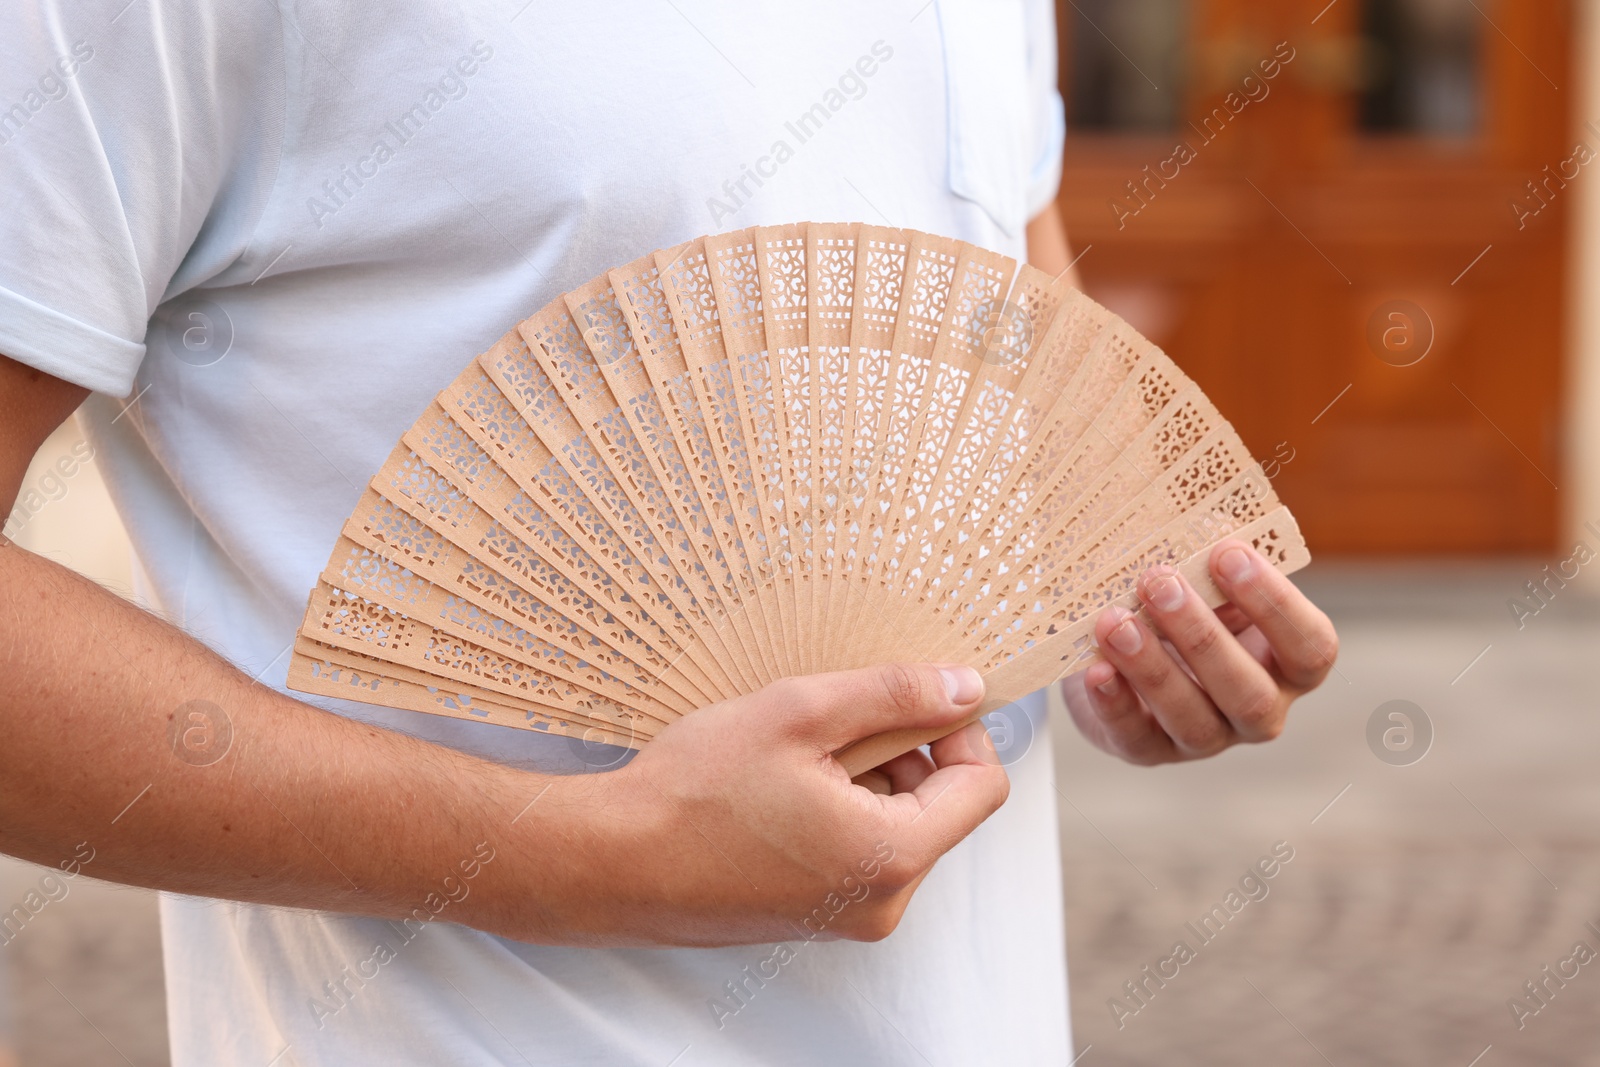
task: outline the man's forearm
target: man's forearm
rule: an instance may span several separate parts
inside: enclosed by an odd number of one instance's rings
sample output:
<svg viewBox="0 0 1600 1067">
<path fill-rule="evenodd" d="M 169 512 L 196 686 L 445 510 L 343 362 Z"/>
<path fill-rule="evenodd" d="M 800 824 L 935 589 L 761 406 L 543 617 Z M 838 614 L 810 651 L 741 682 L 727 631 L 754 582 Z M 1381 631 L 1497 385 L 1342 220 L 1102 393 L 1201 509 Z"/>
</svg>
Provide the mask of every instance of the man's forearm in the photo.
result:
<svg viewBox="0 0 1600 1067">
<path fill-rule="evenodd" d="M 0 728 L 0 851 L 52 866 L 72 858 L 80 842 L 94 850 L 86 873 L 120 882 L 227 899 L 391 917 L 407 916 L 441 898 L 453 900 L 444 918 L 507 930 L 508 918 L 472 887 L 505 883 L 508 863 L 483 860 L 502 851 L 511 820 L 546 780 L 312 708 L 252 681 L 184 633 L 68 571 L 7 542 L 0 542 Z M 225 714 L 233 738 L 223 754 L 170 739 L 221 724 L 183 721 L 203 700 Z"/>
<path fill-rule="evenodd" d="M 700 710 L 667 727 L 631 764 L 607 774 L 551 776 L 526 773 L 315 709 L 255 683 L 181 632 L 56 565 L 0 540 L 0 851 L 53 865 L 87 862 L 86 873 L 118 882 L 234 900 L 423 921 L 442 919 L 525 941 L 577 945 L 720 945 L 781 940 L 848 879 L 870 878 L 870 891 L 822 935 L 877 939 L 891 931 L 932 862 L 1004 802 L 1007 781 L 979 724 L 885 766 L 895 795 L 879 797 L 854 785 L 831 754 L 877 732 L 953 726 L 969 718 L 982 699 L 982 679 L 967 667 L 895 664 L 786 681 Z M 226 750 L 181 735 L 196 700 L 216 706 L 233 730 Z"/>
</svg>

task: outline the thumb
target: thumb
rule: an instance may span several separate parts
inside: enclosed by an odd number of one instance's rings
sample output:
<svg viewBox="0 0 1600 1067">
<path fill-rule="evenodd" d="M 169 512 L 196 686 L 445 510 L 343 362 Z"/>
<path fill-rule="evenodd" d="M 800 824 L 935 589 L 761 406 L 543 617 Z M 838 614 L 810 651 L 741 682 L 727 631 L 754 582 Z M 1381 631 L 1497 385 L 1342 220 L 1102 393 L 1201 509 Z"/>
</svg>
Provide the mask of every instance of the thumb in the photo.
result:
<svg viewBox="0 0 1600 1067">
<path fill-rule="evenodd" d="M 913 664 L 894 663 L 787 680 L 774 686 L 773 698 L 784 702 L 794 734 L 829 754 L 869 736 L 893 730 L 953 726 L 974 715 L 984 693 L 983 679 L 973 668 L 958 664 Z"/>
</svg>

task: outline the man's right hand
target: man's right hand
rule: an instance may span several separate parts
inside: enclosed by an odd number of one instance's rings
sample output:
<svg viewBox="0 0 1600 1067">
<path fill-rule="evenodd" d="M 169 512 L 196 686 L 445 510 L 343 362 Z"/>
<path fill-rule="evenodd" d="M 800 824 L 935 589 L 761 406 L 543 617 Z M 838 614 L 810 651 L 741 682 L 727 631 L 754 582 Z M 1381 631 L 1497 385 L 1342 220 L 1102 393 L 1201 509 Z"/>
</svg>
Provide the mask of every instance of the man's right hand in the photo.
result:
<svg viewBox="0 0 1600 1067">
<path fill-rule="evenodd" d="M 611 773 L 560 778 L 531 774 L 316 709 L 254 682 L 179 630 L 50 562 L 0 540 L 0 851 L 52 866 L 90 849 L 93 877 L 194 895 L 398 919 L 434 915 L 520 940 L 569 944 L 710 945 L 812 936 L 871 939 L 887 935 L 932 862 L 1004 801 L 1007 780 L 978 726 L 885 765 L 895 795 L 881 796 L 851 783 L 833 753 L 862 738 L 893 728 L 952 726 L 971 715 L 982 683 L 959 667 L 956 700 L 937 667 L 887 667 L 783 681 L 748 696 L 703 709 L 664 730 L 629 766 Z M 86 391 L 0 356 L 0 516 L 11 511 L 31 455 L 83 398 Z M 204 700 L 230 723 L 232 744 L 215 763 L 198 764 L 173 747 L 175 715 L 192 700 Z"/>
<path fill-rule="evenodd" d="M 936 860 L 1004 803 L 1010 784 L 980 723 L 935 742 L 930 756 L 914 750 L 882 767 L 893 791 L 884 796 L 852 783 L 832 754 L 865 737 L 892 729 L 951 727 L 972 715 L 983 695 L 981 678 L 966 666 L 894 665 L 783 680 L 752 694 L 700 710 L 663 730 L 630 764 L 616 772 L 559 779 L 520 821 L 501 872 L 512 877 L 527 864 L 529 880 L 546 886 L 539 909 L 520 917 L 537 925 L 530 940 L 591 945 L 716 945 L 802 939 L 879 940 L 893 931 L 918 885 Z"/>
</svg>

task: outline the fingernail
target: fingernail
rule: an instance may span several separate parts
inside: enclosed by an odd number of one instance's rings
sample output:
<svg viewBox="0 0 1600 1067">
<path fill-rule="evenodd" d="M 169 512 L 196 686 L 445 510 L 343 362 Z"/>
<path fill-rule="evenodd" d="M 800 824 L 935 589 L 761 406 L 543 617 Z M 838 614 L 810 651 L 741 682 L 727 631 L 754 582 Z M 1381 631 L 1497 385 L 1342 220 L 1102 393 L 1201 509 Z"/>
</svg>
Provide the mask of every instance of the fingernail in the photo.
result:
<svg viewBox="0 0 1600 1067">
<path fill-rule="evenodd" d="M 1089 666 L 1085 673 L 1085 683 L 1111 696 L 1115 689 L 1116 670 L 1105 660 L 1098 660 Z M 1111 686 L 1110 691 L 1105 687 Z"/>
<path fill-rule="evenodd" d="M 1114 697 L 1120 690 L 1120 686 L 1117 674 L 1113 673 L 1107 680 L 1095 686 L 1097 690 L 1107 697 Z"/>
<path fill-rule="evenodd" d="M 1241 547 L 1230 547 L 1222 553 L 1217 563 L 1217 569 L 1223 578 L 1231 582 L 1241 582 L 1249 577 L 1253 569 L 1253 563 L 1249 554 Z"/>
<path fill-rule="evenodd" d="M 1116 651 L 1128 656 L 1136 654 L 1142 648 L 1143 638 L 1138 626 L 1133 617 L 1130 616 L 1108 633 L 1106 640 Z"/>
<path fill-rule="evenodd" d="M 1173 574 L 1161 574 L 1149 579 L 1145 586 L 1145 600 L 1162 612 L 1174 612 L 1184 604 L 1185 595 L 1181 581 Z"/>
<path fill-rule="evenodd" d="M 944 679 L 948 695 L 952 703 L 960 705 L 970 703 L 979 699 L 983 692 L 983 683 L 980 675 L 970 667 L 957 666 L 948 668 L 940 668 L 940 672 Z"/>
</svg>

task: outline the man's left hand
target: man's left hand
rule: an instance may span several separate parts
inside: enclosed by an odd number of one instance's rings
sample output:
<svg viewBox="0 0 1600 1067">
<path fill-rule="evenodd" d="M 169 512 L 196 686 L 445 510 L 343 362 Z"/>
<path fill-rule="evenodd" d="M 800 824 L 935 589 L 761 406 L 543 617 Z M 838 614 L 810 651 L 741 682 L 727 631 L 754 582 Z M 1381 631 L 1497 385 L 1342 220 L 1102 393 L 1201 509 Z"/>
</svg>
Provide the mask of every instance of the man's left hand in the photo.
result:
<svg viewBox="0 0 1600 1067">
<path fill-rule="evenodd" d="M 1212 577 L 1230 602 L 1213 611 L 1172 567 L 1155 568 L 1141 577 L 1138 593 L 1159 633 L 1122 608 L 1107 609 L 1097 621 L 1098 659 L 1061 683 L 1067 708 L 1081 731 L 1097 746 L 1132 763 L 1146 765 L 1209 757 L 1236 743 L 1270 741 L 1283 731 L 1291 702 L 1320 685 L 1334 665 L 1339 640 L 1330 620 L 1283 575 L 1245 543 L 1230 539 L 1215 546 L 1209 561 Z"/>
</svg>

